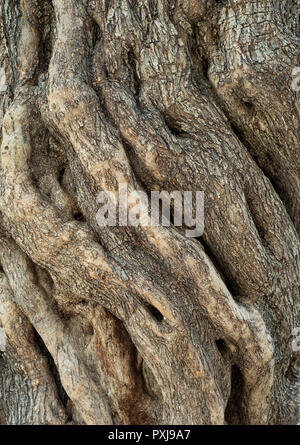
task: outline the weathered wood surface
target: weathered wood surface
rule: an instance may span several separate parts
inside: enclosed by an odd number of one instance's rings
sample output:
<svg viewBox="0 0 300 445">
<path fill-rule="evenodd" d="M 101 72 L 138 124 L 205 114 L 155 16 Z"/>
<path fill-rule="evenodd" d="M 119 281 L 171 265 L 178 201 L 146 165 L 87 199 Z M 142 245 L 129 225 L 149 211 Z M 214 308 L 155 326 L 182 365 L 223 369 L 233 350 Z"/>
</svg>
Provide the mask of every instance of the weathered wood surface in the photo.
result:
<svg viewBox="0 0 300 445">
<path fill-rule="evenodd" d="M 299 416 L 300 355 L 292 349 L 292 330 L 299 326 L 300 206 L 299 92 L 292 88 L 292 70 L 300 64 L 299 0 L 203 0 L 89 0 L 2 1 L 0 28 L 0 65 L 5 68 L 7 87 L 0 94 L 1 155 L 0 188 L 0 325 L 7 334 L 7 349 L 0 357 L 0 391 L 3 422 L 10 424 L 223 424 L 273 424 L 296 423 Z M 96 222 L 98 192 L 117 189 L 121 182 L 128 183 L 130 190 L 205 190 L 205 233 L 200 240 L 187 238 L 175 227 L 126 227 L 100 228 Z"/>
</svg>

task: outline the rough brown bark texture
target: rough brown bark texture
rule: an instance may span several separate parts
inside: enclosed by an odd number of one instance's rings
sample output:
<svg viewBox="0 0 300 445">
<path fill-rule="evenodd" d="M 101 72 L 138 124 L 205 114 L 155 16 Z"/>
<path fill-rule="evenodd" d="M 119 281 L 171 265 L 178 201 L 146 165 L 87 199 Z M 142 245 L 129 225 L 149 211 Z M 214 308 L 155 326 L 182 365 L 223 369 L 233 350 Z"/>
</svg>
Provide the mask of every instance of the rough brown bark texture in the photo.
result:
<svg viewBox="0 0 300 445">
<path fill-rule="evenodd" d="M 0 40 L 0 65 L 5 69 L 6 87 L 0 94 L 1 155 L 0 186 L 0 324 L 7 337 L 6 351 L 0 354 L 0 419 L 8 424 L 276 424 L 296 423 L 299 416 L 300 353 L 292 349 L 292 330 L 299 326 L 300 208 L 299 92 L 291 87 L 293 69 L 300 65 L 299 0 L 25 0 L 1 1 Z M 187 238 L 177 227 L 99 227 L 96 220 L 98 193 L 103 190 L 117 191 L 119 183 L 127 182 L 130 190 L 205 191 L 205 232 L 200 239 Z"/>
</svg>

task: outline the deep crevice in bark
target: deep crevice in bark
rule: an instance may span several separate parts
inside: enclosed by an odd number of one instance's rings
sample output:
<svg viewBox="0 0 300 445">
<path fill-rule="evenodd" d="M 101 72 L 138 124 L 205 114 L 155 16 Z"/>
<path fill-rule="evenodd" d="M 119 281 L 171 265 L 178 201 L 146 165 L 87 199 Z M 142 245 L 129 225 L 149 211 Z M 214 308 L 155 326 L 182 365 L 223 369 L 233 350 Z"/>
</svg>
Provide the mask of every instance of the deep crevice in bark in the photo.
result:
<svg viewBox="0 0 300 445">
<path fill-rule="evenodd" d="M 242 404 L 242 394 L 244 390 L 244 379 L 240 369 L 237 365 L 233 365 L 231 371 L 231 391 L 229 399 L 226 407 L 225 414 L 225 418 L 228 424 L 238 425 L 243 424 L 244 420 L 244 408 Z"/>
<path fill-rule="evenodd" d="M 221 264 L 213 253 L 207 242 L 205 241 L 205 237 L 200 237 L 202 238 L 197 238 L 197 239 L 203 247 L 208 257 L 212 262 L 213 263 L 215 268 L 218 272 L 222 278 L 222 279 L 229 291 L 232 296 L 238 300 L 240 296 L 240 291 L 239 293 L 238 287 L 235 283 L 233 279 L 229 277 L 228 272 L 222 264 Z"/>
<path fill-rule="evenodd" d="M 42 354 L 42 355 L 46 357 L 48 363 L 49 369 L 55 382 L 60 401 L 61 401 L 66 411 L 67 413 L 68 411 L 68 402 L 69 398 L 65 391 L 61 382 L 59 373 L 57 368 L 54 362 L 53 358 L 45 345 L 43 340 L 36 330 L 34 330 L 34 333 L 35 341 L 40 350 Z"/>
</svg>

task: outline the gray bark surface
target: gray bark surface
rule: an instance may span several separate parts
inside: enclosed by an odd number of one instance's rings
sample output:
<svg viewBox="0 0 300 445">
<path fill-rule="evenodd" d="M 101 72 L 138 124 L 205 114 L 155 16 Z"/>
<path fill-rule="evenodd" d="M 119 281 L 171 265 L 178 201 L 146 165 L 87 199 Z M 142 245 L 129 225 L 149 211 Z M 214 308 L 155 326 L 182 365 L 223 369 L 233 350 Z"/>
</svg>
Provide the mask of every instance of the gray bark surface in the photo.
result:
<svg viewBox="0 0 300 445">
<path fill-rule="evenodd" d="M 0 24 L 0 66 L 5 69 L 6 87 L 0 94 L 1 157 L 0 184 L 0 325 L 7 337 L 6 351 L 0 353 L 0 423 L 11 424 L 283 424 L 299 422 L 300 355 L 292 349 L 293 330 L 300 326 L 299 270 L 300 266 L 300 93 L 292 87 L 292 70 L 300 65 L 300 0 L 89 0 L 2 0 Z M 101 190 L 118 191 L 118 184 L 127 182 L 130 190 L 205 191 L 205 232 L 200 239 L 187 238 L 178 227 L 98 227 L 96 197 Z"/>
</svg>

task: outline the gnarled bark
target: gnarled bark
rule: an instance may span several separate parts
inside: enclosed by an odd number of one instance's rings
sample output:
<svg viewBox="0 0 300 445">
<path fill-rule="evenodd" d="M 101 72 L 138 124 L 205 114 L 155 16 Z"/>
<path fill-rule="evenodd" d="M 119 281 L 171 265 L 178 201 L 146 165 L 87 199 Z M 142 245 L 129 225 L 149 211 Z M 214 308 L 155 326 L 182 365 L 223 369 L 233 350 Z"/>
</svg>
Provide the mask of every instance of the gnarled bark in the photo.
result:
<svg viewBox="0 0 300 445">
<path fill-rule="evenodd" d="M 6 352 L 0 357 L 2 406 L 5 423 L 154 424 L 273 424 L 297 422 L 299 415 L 299 354 L 291 346 L 293 328 L 299 326 L 300 202 L 299 93 L 291 88 L 291 72 L 299 63 L 299 1 L 234 1 L 101 0 L 6 1 L 2 5 L 1 60 L 7 74 L 7 89 L 1 94 L 0 259 L 1 266 L 0 323 L 9 339 Z M 125 181 L 130 190 L 205 191 L 205 229 L 202 239 L 185 238 L 183 231 L 175 227 L 100 227 L 97 223 L 97 195 L 101 190 L 114 191 Z"/>
</svg>

